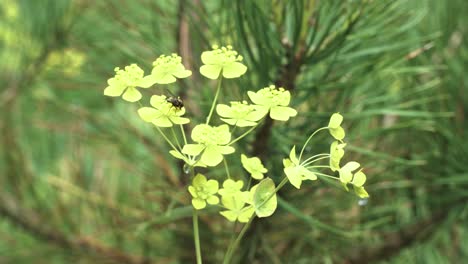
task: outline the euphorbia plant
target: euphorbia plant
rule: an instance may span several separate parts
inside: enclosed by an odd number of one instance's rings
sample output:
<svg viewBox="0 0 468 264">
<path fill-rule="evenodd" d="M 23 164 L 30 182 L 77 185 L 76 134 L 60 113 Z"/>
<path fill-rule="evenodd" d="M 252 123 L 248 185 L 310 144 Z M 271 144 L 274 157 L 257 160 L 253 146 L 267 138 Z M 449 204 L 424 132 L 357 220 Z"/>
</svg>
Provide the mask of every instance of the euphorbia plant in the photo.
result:
<svg viewBox="0 0 468 264">
<path fill-rule="evenodd" d="M 288 182 L 299 190 L 305 181 L 314 181 L 321 177 L 326 177 L 339 181 L 347 191 L 350 184 L 358 196 L 365 199 L 369 196 L 363 186 L 366 180 L 366 176 L 358 163 L 353 160 L 341 167 L 340 162 L 345 153 L 345 132 L 341 125 L 344 117 L 338 113 L 332 115 L 327 126 L 318 129 L 307 138 L 298 155 L 296 146 L 292 146 L 288 156 L 283 161 L 284 168 L 282 172 L 268 170 L 259 157 L 250 157 L 242 153 L 236 153 L 236 142 L 242 139 L 254 130 L 267 116 L 274 120 L 285 122 L 299 113 L 290 106 L 291 94 L 287 89 L 271 85 L 256 91 L 248 91 L 247 96 L 251 101 L 233 101 L 218 103 L 223 79 L 239 78 L 246 73 L 247 68 L 242 62 L 242 57 L 230 46 L 223 47 L 213 46 L 213 50 L 202 52 L 201 59 L 204 64 L 200 69 L 200 73 L 207 78 L 217 81 L 217 88 L 208 114 L 204 123 L 194 125 L 190 137 L 186 136 L 183 126 L 189 124 L 190 120 L 183 105 L 175 105 L 164 95 L 153 95 L 150 99 L 151 108 L 143 106 L 139 101 L 143 96 L 136 88 L 148 88 L 156 84 L 161 85 L 170 84 L 181 78 L 188 78 L 192 73 L 185 69 L 179 56 L 175 54 L 168 56 L 162 55 L 154 61 L 151 74 L 144 76 L 144 71 L 135 64 L 128 65 L 122 70 L 116 67 L 116 76 L 108 80 L 109 86 L 103 91 L 106 96 L 120 96 L 128 102 L 137 102 L 140 106 L 137 112 L 143 121 L 151 123 L 163 137 L 171 147 L 170 154 L 175 158 L 183 161 L 192 178 L 191 184 L 187 188 L 193 208 L 193 230 L 197 263 L 202 263 L 198 225 L 198 213 L 211 205 L 219 209 L 219 214 L 228 221 L 245 223 L 242 230 L 228 248 L 223 263 L 229 263 L 238 244 L 254 217 L 262 218 L 271 216 L 277 208 L 277 192 Z M 322 130 L 327 130 L 334 139 L 331 143 L 329 153 L 310 154 L 304 152 L 312 137 Z M 225 155 L 234 155 L 249 175 L 249 179 L 232 176 Z M 209 169 L 221 165 L 225 167 L 224 181 L 220 182 L 212 176 Z M 284 175 L 278 185 L 267 175 L 280 174 Z M 219 118 L 218 125 L 212 124 L 212 118 L 215 108 Z M 237 138 L 233 133 L 234 129 L 243 130 Z M 197 172 L 197 167 L 206 167 L 204 174 Z M 337 172 L 339 176 L 327 175 L 326 171 Z M 178 139 L 179 135 L 184 140 L 181 144 Z M 171 129 L 171 137 L 166 131 Z M 324 165 L 322 161 L 328 161 L 328 165 Z M 179 126 L 178 132 L 173 128 Z"/>
</svg>

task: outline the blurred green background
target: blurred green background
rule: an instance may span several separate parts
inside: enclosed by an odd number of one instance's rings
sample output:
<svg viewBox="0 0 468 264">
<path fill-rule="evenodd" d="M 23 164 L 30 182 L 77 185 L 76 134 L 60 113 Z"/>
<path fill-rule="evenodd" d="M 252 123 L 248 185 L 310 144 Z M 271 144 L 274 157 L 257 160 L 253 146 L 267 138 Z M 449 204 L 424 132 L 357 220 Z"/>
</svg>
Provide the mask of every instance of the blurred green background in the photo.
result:
<svg viewBox="0 0 468 264">
<path fill-rule="evenodd" d="M 271 218 L 255 221 L 235 257 L 235 263 L 468 263 L 468 142 L 468 125 L 465 119 L 468 111 L 468 2 L 464 0 L 309 0 L 207 0 L 133 0 L 1 0 L 0 9 L 0 263 L 194 263 L 190 200 L 186 188 L 188 180 L 179 163 L 169 157 L 165 143 L 136 115 L 136 106 L 116 98 L 103 97 L 103 90 L 115 67 L 137 63 L 148 73 L 152 62 L 161 54 L 179 53 L 194 75 L 169 89 L 183 98 L 190 116 L 202 120 L 211 103 L 214 83 L 202 78 L 198 72 L 201 53 L 213 44 L 232 44 L 244 57 L 249 70 L 239 81 L 225 81 L 223 98 L 244 99 L 246 90 L 256 90 L 270 84 L 285 86 L 293 93 L 292 106 L 300 110 L 299 116 L 284 125 L 268 122 L 242 144 L 237 151 L 263 157 L 273 179 L 278 180 L 282 173 L 281 161 L 293 145 L 302 145 L 307 134 L 326 124 L 331 113 L 338 111 L 344 115 L 348 143 L 346 158 L 360 161 L 366 169 L 370 199 L 363 201 L 324 181 L 308 183 L 299 192 L 289 186 L 281 190 L 279 208 Z M 238 230 L 216 213 L 208 211 L 201 215 L 202 250 L 206 263 L 219 263 L 234 231 Z M 310 152 L 328 151 L 329 138 L 324 135 L 312 141 Z M 164 88 L 144 90 L 147 99 L 152 93 L 165 93 Z M 239 165 L 236 173 L 243 173 Z"/>
</svg>

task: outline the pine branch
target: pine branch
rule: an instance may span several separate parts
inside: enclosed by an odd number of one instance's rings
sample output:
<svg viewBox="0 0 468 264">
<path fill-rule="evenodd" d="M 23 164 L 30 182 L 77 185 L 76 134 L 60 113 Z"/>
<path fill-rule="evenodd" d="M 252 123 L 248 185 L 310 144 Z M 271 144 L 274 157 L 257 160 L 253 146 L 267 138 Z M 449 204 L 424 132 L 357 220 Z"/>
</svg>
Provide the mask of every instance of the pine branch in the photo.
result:
<svg viewBox="0 0 468 264">
<path fill-rule="evenodd" d="M 365 248 L 360 250 L 353 249 L 354 254 L 349 257 L 342 262 L 348 264 L 361 263 L 375 263 L 379 261 L 387 260 L 398 254 L 403 250 L 410 247 L 416 243 L 425 241 L 431 238 L 432 235 L 437 231 L 440 226 L 448 217 L 450 212 L 456 207 L 460 205 L 466 204 L 467 200 L 463 199 L 435 212 L 428 218 L 419 221 L 415 223 L 402 228 L 399 231 L 386 234 L 382 236 L 382 241 L 386 241 L 384 244 L 373 248 Z"/>
<path fill-rule="evenodd" d="M 30 234 L 37 239 L 52 244 L 65 250 L 76 250 L 85 253 L 90 253 L 101 258 L 108 259 L 116 263 L 143 264 L 156 263 L 151 260 L 140 256 L 132 255 L 123 252 L 118 249 L 109 247 L 90 237 L 84 237 L 68 238 L 63 234 L 56 230 L 49 230 L 43 227 L 46 221 L 43 219 L 39 219 L 39 216 L 18 208 L 18 205 L 2 197 L 2 202 L 0 205 L 0 216 L 19 228 Z"/>
</svg>

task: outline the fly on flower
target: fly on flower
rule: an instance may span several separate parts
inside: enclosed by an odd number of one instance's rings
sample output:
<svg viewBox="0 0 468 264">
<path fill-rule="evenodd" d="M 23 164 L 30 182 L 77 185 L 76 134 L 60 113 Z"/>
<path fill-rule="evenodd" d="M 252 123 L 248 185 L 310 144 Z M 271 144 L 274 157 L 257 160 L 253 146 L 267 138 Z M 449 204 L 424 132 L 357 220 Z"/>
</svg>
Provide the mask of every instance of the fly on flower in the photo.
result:
<svg viewBox="0 0 468 264">
<path fill-rule="evenodd" d="M 165 100 L 169 103 L 173 105 L 172 106 L 178 110 L 181 110 L 184 106 L 184 104 L 182 100 L 179 96 L 175 97 L 176 96 L 170 96 Z"/>
<path fill-rule="evenodd" d="M 182 109 L 184 106 L 183 100 L 179 97 L 181 96 L 175 96 L 173 93 L 166 89 L 166 90 L 170 95 L 166 97 L 166 102 L 170 103 L 172 106 L 172 107 L 176 108 L 177 111 Z"/>
</svg>

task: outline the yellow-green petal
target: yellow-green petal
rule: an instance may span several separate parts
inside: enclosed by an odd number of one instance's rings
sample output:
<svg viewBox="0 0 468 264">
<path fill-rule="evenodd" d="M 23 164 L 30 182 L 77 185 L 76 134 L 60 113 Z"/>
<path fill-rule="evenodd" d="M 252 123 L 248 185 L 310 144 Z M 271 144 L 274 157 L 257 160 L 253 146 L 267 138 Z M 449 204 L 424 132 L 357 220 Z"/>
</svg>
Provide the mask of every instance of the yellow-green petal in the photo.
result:
<svg viewBox="0 0 468 264">
<path fill-rule="evenodd" d="M 181 125 L 182 124 L 186 124 L 190 122 L 190 119 L 182 117 L 174 116 L 170 116 L 169 119 L 170 119 L 172 123 Z"/>
<path fill-rule="evenodd" d="M 219 199 L 218 197 L 213 195 L 214 196 L 211 196 L 205 201 L 209 204 L 214 205 L 219 203 Z"/>
<path fill-rule="evenodd" d="M 176 82 L 176 78 L 171 74 L 163 71 L 164 72 L 153 72 L 152 74 L 154 81 L 158 84 L 168 84 Z"/>
<path fill-rule="evenodd" d="M 366 176 L 361 170 L 354 174 L 354 176 L 352 182 L 351 182 L 354 186 L 359 187 L 363 186 L 366 181 Z"/>
<path fill-rule="evenodd" d="M 129 87 L 124 93 L 122 97 L 125 100 L 129 102 L 135 102 L 141 99 L 142 95 L 141 94 L 137 89 L 133 87 Z"/>
<path fill-rule="evenodd" d="M 143 79 L 139 82 L 137 86 L 143 88 L 148 88 L 155 84 L 156 82 L 153 77 L 154 76 L 151 75 L 143 77 Z"/>
<path fill-rule="evenodd" d="M 222 68 L 222 66 L 218 65 L 204 65 L 200 67 L 200 73 L 204 76 L 210 79 L 212 79 L 214 80 L 218 78 L 221 72 Z"/>
<path fill-rule="evenodd" d="M 199 155 L 205 148 L 205 146 L 198 144 L 187 144 L 186 146 L 185 144 L 182 150 L 182 153 L 190 155 L 195 156 Z"/>
<path fill-rule="evenodd" d="M 298 172 L 296 167 L 288 167 L 283 169 L 289 181 L 295 188 L 300 189 L 302 182 L 302 178 L 300 174 Z"/>
<path fill-rule="evenodd" d="M 247 223 L 249 220 L 253 215 L 255 211 L 255 210 L 253 206 L 250 206 L 243 208 L 241 212 L 238 217 L 238 221 L 241 223 Z"/>
<path fill-rule="evenodd" d="M 356 187 L 355 185 L 354 190 L 356 194 L 357 195 L 361 198 L 368 198 L 369 196 L 369 195 L 365 189 L 364 187 Z"/>
<path fill-rule="evenodd" d="M 160 116 L 152 120 L 152 122 L 155 126 L 162 127 L 172 127 L 173 125 L 173 124 L 167 116 Z"/>
<path fill-rule="evenodd" d="M 219 116 L 226 117 L 232 117 L 232 109 L 228 105 L 222 104 L 217 104 L 216 108 L 216 112 L 217 112 Z"/>
<path fill-rule="evenodd" d="M 202 209 L 206 207 L 206 203 L 205 200 L 199 199 L 200 198 L 195 198 L 193 199 L 192 200 L 192 204 L 194 208 L 198 210 Z"/>
<path fill-rule="evenodd" d="M 232 62 L 222 68 L 222 71 L 223 77 L 228 78 L 235 78 L 239 77 L 244 74 L 247 70 L 247 67 L 241 63 L 239 62 Z"/>
<path fill-rule="evenodd" d="M 220 214 L 224 216 L 227 220 L 231 222 L 235 222 L 237 219 L 237 214 L 235 212 L 228 210 L 226 211 L 221 211 Z"/>
<path fill-rule="evenodd" d="M 137 110 L 138 114 L 145 122 L 150 122 L 154 119 L 160 116 L 160 112 L 157 110 L 153 108 L 149 107 L 143 107 Z"/>
<path fill-rule="evenodd" d="M 178 64 L 176 68 L 172 73 L 175 77 L 182 79 L 182 78 L 186 78 L 192 75 L 192 72 L 190 70 L 186 70 L 182 64 Z"/>
<path fill-rule="evenodd" d="M 113 97 L 117 97 L 121 95 L 123 95 L 122 94 L 126 87 L 125 86 L 117 85 L 112 85 L 114 86 L 109 86 L 104 89 L 104 95 Z"/>
<path fill-rule="evenodd" d="M 208 146 L 204 151 L 201 157 L 201 161 L 205 164 L 209 166 L 215 166 L 219 164 L 223 159 L 223 155 L 221 154 L 216 146 Z"/>
<path fill-rule="evenodd" d="M 300 162 L 297 158 L 296 156 L 295 145 L 294 145 L 290 152 L 290 153 L 289 157 L 291 162 L 296 165 L 298 165 Z"/>
<path fill-rule="evenodd" d="M 293 117 L 297 115 L 297 111 L 294 109 L 289 107 L 281 106 L 275 106 L 270 109 L 270 117 L 275 120 L 284 121 L 290 120 L 288 119 L 291 117 Z"/>
<path fill-rule="evenodd" d="M 330 128 L 329 131 L 330 133 L 334 138 L 338 140 L 342 140 L 345 136 L 345 132 L 343 128 L 340 126 L 336 128 Z"/>
<path fill-rule="evenodd" d="M 341 124 L 343 120 L 343 116 L 342 115 L 338 113 L 334 113 L 331 117 L 328 126 L 330 128 L 338 128 Z"/>
</svg>

